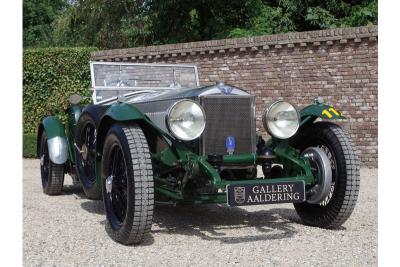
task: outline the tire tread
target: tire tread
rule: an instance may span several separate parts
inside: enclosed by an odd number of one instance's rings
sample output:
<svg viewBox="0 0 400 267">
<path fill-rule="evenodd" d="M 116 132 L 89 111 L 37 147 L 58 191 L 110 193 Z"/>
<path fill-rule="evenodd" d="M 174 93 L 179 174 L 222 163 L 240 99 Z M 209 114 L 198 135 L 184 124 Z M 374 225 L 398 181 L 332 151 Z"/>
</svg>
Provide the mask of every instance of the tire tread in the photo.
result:
<svg viewBox="0 0 400 267">
<path fill-rule="evenodd" d="M 147 140 L 142 130 L 138 125 L 127 124 L 122 126 L 122 129 L 125 135 L 129 148 L 130 157 L 126 159 L 127 168 L 133 170 L 133 176 L 134 180 L 132 184 L 134 187 L 134 197 L 129 201 L 132 201 L 133 212 L 127 214 L 128 217 L 125 220 L 133 223 L 122 229 L 121 227 L 122 232 L 112 232 L 114 239 L 126 245 L 133 244 L 137 244 L 142 242 L 148 238 L 150 234 L 153 219 L 154 201 L 154 185 L 153 170 L 151 160 L 150 151 L 148 147 Z"/>
<path fill-rule="evenodd" d="M 48 183 L 48 185 L 45 190 L 44 188 L 46 194 L 51 195 L 58 195 L 62 193 L 64 178 L 64 165 L 55 164 L 51 162 L 50 163 L 51 165 L 50 170 L 50 174 L 51 176 Z"/>
<path fill-rule="evenodd" d="M 53 163 L 49 158 L 49 175 L 46 187 L 43 187 L 43 192 L 48 195 L 58 195 L 62 193 L 63 186 L 64 180 L 64 164 L 57 164 Z M 42 148 L 44 144 L 42 143 L 47 142 L 47 136 L 46 132 L 42 132 L 41 143 L 41 154 L 42 152 Z"/>
<path fill-rule="evenodd" d="M 328 227 L 331 228 L 336 228 L 340 226 L 349 218 L 353 211 L 355 207 L 358 198 L 360 179 L 360 164 L 352 142 L 347 132 L 338 126 L 333 124 L 329 124 L 329 127 L 338 139 L 340 144 L 342 145 L 343 153 L 345 159 L 346 165 L 346 172 L 347 176 L 345 193 L 342 205 L 338 208 L 338 212 L 337 214 Z"/>
<path fill-rule="evenodd" d="M 333 202 L 325 212 L 321 212 L 321 209 L 316 209 L 315 206 L 307 203 L 302 203 L 295 205 L 297 212 L 305 224 L 326 228 L 334 229 L 340 227 L 350 216 L 355 208 L 359 192 L 360 182 L 360 163 L 352 141 L 348 133 L 338 125 L 327 122 L 318 122 L 313 124 L 295 139 L 294 143 L 299 144 L 311 136 L 318 135 L 322 135 L 329 139 L 333 147 L 340 148 L 342 157 L 341 166 L 336 166 L 343 168 L 346 177 L 336 177 L 341 180 L 343 188 L 336 192 L 336 198 Z"/>
</svg>

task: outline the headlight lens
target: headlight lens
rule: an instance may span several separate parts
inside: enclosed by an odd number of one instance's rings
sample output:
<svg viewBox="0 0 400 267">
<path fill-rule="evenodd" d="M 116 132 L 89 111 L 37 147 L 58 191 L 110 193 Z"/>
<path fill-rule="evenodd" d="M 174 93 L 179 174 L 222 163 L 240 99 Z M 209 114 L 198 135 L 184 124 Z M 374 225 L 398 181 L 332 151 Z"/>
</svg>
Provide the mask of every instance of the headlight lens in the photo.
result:
<svg viewBox="0 0 400 267">
<path fill-rule="evenodd" d="M 299 127 L 300 121 L 299 113 L 293 105 L 288 102 L 283 101 L 279 100 L 271 104 L 270 107 L 265 110 L 263 117 L 263 123 L 266 130 L 273 136 L 280 139 L 286 139 L 292 137 L 297 131 Z"/>
<path fill-rule="evenodd" d="M 168 114 L 166 118 L 168 128 L 175 137 L 182 140 L 187 141 L 193 140 L 197 138 L 201 135 L 205 128 L 205 114 L 201 106 L 195 102 L 190 100 L 182 100 L 175 103 L 169 110 Z"/>
</svg>

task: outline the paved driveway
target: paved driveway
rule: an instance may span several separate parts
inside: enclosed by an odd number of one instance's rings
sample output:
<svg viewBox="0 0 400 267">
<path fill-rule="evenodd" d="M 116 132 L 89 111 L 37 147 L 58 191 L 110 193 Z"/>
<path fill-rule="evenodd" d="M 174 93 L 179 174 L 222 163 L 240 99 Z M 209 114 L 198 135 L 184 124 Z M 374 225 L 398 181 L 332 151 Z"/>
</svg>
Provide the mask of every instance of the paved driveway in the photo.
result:
<svg viewBox="0 0 400 267">
<path fill-rule="evenodd" d="M 47 196 L 42 193 L 39 170 L 39 161 L 25 159 L 23 163 L 24 168 L 23 231 L 23 257 L 25 266 L 215 266 L 242 265 L 251 266 L 269 266 L 273 265 L 286 266 L 366 266 L 377 265 L 377 170 L 362 169 L 361 190 L 358 203 L 352 217 L 338 230 L 327 230 L 301 225 L 291 204 L 236 208 L 229 208 L 224 205 L 206 205 L 182 207 L 156 207 L 151 239 L 145 244 L 138 246 L 124 246 L 112 241 L 105 231 L 105 217 L 102 202 L 89 200 L 84 197 L 83 192 L 79 187 L 73 186 L 69 175 L 65 179 L 64 194 L 57 196 Z"/>
</svg>

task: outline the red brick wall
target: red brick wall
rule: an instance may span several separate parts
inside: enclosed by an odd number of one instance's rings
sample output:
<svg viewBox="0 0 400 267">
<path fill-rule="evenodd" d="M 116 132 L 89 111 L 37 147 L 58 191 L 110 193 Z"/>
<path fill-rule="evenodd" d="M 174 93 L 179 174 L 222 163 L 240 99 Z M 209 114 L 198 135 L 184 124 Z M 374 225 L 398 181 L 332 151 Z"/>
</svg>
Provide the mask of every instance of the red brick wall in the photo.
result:
<svg viewBox="0 0 400 267">
<path fill-rule="evenodd" d="M 285 34 L 260 36 L 260 37 L 228 39 L 189 43 L 93 52 L 92 60 L 197 64 L 201 85 L 211 84 L 215 81 L 222 81 L 243 88 L 258 96 L 257 101 L 257 130 L 265 133 L 261 121 L 261 114 L 267 103 L 281 97 L 301 107 L 311 103 L 315 96 L 322 96 L 325 101 L 332 104 L 348 118 L 340 123 L 350 132 L 358 151 L 359 156 L 364 166 L 371 167 L 377 167 L 378 105 L 378 46 L 377 41 L 378 33 L 377 26 L 371 26 Z"/>
</svg>

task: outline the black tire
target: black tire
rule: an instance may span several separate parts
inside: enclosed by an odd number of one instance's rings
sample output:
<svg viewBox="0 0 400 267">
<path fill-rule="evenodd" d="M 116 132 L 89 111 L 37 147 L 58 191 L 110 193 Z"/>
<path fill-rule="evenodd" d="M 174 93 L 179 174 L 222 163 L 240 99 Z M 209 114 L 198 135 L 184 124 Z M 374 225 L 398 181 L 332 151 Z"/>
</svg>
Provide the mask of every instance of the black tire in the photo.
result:
<svg viewBox="0 0 400 267">
<path fill-rule="evenodd" d="M 45 131 L 43 131 L 41 138 L 39 159 L 40 157 L 40 167 L 42 184 L 43 192 L 48 195 L 57 195 L 62 192 L 64 177 L 64 164 L 56 164 L 52 162 L 49 157 L 49 154 L 47 140 L 47 136 Z"/>
<path fill-rule="evenodd" d="M 294 204 L 296 211 L 304 223 L 313 226 L 325 228 L 337 228 L 345 222 L 353 212 L 358 197 L 360 182 L 360 164 L 352 142 L 347 133 L 339 126 L 335 124 L 327 122 L 317 122 L 300 131 L 290 143 L 301 151 L 311 146 L 323 148 L 331 162 L 332 168 L 332 183 L 330 193 L 325 200 L 318 204 L 311 204 L 306 202 Z"/>
<path fill-rule="evenodd" d="M 90 199 L 101 199 L 101 187 L 98 183 L 96 177 L 95 171 L 96 149 L 96 123 L 92 116 L 87 113 L 83 113 L 79 118 L 76 136 L 74 149 L 75 153 L 76 167 L 76 173 L 81 183 L 86 196 Z"/>
<path fill-rule="evenodd" d="M 147 238 L 150 232 L 153 218 L 154 198 L 154 183 L 151 156 L 145 136 L 140 127 L 135 125 L 128 125 L 116 124 L 108 131 L 103 148 L 101 171 L 103 198 L 107 219 L 106 229 L 109 234 L 114 240 L 123 244 L 136 244 L 141 242 Z"/>
</svg>

